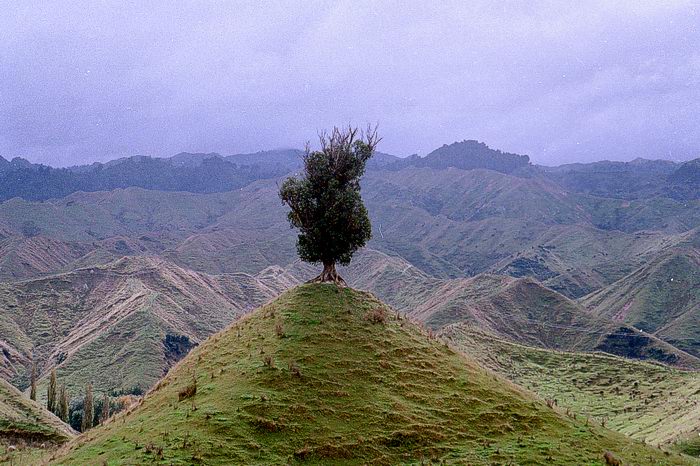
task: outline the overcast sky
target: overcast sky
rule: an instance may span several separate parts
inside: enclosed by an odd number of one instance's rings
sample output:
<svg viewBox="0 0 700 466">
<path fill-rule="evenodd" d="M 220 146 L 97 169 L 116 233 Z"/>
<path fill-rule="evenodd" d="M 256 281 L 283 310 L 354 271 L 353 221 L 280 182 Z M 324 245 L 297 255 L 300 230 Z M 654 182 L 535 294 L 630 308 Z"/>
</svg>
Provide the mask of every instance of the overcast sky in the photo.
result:
<svg viewBox="0 0 700 466">
<path fill-rule="evenodd" d="M 476 138 L 495 148 L 530 155 L 535 162 L 547 164 L 605 159 L 629 160 L 635 157 L 685 159 L 700 157 L 700 3 L 673 1 L 512 1 L 402 2 L 381 1 L 293 2 L 289 1 L 211 2 L 91 1 L 33 2 L 0 2 L 0 155 L 10 158 L 18 156 L 53 165 L 69 165 L 137 154 L 167 156 L 181 151 L 235 153 L 283 147 L 300 147 L 320 129 L 341 123 L 379 123 L 383 140 L 379 150 L 399 155 L 425 154 L 444 143 Z"/>
</svg>

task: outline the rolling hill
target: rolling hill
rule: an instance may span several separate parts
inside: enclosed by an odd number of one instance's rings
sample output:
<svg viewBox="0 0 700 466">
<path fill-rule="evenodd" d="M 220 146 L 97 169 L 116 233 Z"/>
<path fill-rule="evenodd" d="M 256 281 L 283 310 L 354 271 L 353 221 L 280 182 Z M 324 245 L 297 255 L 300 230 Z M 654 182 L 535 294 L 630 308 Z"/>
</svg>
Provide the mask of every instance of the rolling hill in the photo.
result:
<svg viewBox="0 0 700 466">
<path fill-rule="evenodd" d="M 650 444 L 671 446 L 687 438 L 697 437 L 700 429 L 700 373 L 679 371 L 662 365 L 633 361 L 601 353 L 572 353 L 529 347 L 501 339 L 467 324 L 459 323 L 443 328 L 440 335 L 482 364 L 518 384 L 534 391 L 544 398 L 556 400 L 560 409 L 570 409 L 587 418 L 606 421 L 607 426 Z"/>
<path fill-rule="evenodd" d="M 368 294 L 326 285 L 305 285 L 288 292 L 200 345 L 173 369 L 146 397 L 141 405 L 88 432 L 51 459 L 53 464 L 83 464 L 101 462 L 243 464 L 297 463 L 386 464 L 438 461 L 486 464 L 513 462 L 521 464 L 603 464 L 603 452 L 610 450 L 628 464 L 691 464 L 691 460 L 652 448 L 584 420 L 569 418 L 516 386 L 486 370 L 398 316 Z"/>
<path fill-rule="evenodd" d="M 41 458 L 48 450 L 66 442 L 77 435 L 74 431 L 42 406 L 26 397 L 13 386 L 4 380 L 0 379 L 0 464 L 21 465 L 39 464 Z"/>
<path fill-rule="evenodd" d="M 350 266 L 341 270 L 353 287 L 371 291 L 399 311 L 437 331 L 455 323 L 462 323 L 477 327 L 507 340 L 531 346 L 571 351 L 602 351 L 637 359 L 649 359 L 687 368 L 700 369 L 700 359 L 676 348 L 656 336 L 641 332 L 632 326 L 591 312 L 580 304 L 542 285 L 533 279 L 483 274 L 471 278 L 451 279 L 437 279 L 429 276 L 399 257 L 372 250 L 363 250 Z M 314 275 L 308 267 L 297 264 L 287 271 L 302 280 Z"/>
<path fill-rule="evenodd" d="M 613 284 L 584 298 L 581 302 L 595 313 L 615 321 L 628 323 L 649 333 L 655 335 L 696 356 L 700 356 L 700 330 L 696 324 L 700 319 L 700 250 L 696 246 L 699 235 L 696 230 L 693 241 L 682 248 L 673 248 L 655 257 L 646 264 Z"/>
<path fill-rule="evenodd" d="M 20 386 L 27 386 L 27 363 L 34 351 L 41 374 L 46 375 L 52 367 L 57 367 L 58 376 L 74 394 L 89 382 L 93 383 L 97 391 L 148 389 L 189 349 L 242 314 L 279 294 L 288 285 L 279 283 L 277 276 L 267 275 L 264 280 L 242 273 L 213 276 L 184 269 L 160 258 L 148 257 L 124 257 L 103 266 L 86 268 L 43 278 L 2 285 L 0 301 L 0 332 L 6 352 L 3 356 L 8 377 Z"/>
</svg>

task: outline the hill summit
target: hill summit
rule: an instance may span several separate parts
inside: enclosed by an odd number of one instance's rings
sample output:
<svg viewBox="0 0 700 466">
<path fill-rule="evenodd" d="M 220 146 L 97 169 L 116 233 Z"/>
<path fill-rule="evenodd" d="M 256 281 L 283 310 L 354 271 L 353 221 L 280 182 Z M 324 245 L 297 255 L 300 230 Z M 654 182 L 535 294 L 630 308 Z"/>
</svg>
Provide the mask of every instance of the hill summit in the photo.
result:
<svg viewBox="0 0 700 466">
<path fill-rule="evenodd" d="M 512 173 L 519 169 L 524 169 L 530 165 L 529 156 L 505 152 L 491 148 L 484 143 L 474 140 L 465 140 L 440 147 L 431 152 L 424 157 L 412 156 L 396 162 L 398 167 L 413 166 L 440 169 L 451 167 L 465 170 L 480 169 L 488 169 L 504 173 Z"/>
<path fill-rule="evenodd" d="M 603 454 L 609 450 L 628 464 L 685 464 L 682 457 L 670 456 L 580 418 L 571 419 L 516 386 L 486 370 L 394 312 L 370 294 L 324 284 L 299 286 L 245 317 L 197 347 L 148 393 L 141 405 L 122 414 L 71 443 L 52 460 L 59 464 L 285 464 L 303 462 L 319 464 L 392 464 L 428 461 L 464 462 L 472 464 L 603 464 Z"/>
</svg>

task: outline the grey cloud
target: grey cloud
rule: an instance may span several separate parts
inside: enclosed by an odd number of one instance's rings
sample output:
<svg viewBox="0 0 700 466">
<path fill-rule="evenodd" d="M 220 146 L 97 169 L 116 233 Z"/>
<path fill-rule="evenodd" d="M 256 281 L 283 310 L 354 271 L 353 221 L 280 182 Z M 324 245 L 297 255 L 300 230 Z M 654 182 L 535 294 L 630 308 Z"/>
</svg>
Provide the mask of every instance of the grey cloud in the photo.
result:
<svg viewBox="0 0 700 466">
<path fill-rule="evenodd" d="M 134 154 L 169 155 L 184 150 L 230 153 L 301 145 L 321 128 L 344 122 L 379 122 L 384 138 L 381 150 L 398 154 L 425 153 L 444 143 L 473 137 L 505 150 L 530 154 L 536 162 L 551 164 L 577 160 L 628 159 L 638 156 L 683 159 L 700 156 L 700 129 L 694 118 L 700 99 L 700 38 L 696 5 L 692 2 L 555 2 L 349 2 L 78 2 L 2 3 L 0 15 L 0 156 L 19 156 L 54 165 L 67 165 Z"/>
</svg>

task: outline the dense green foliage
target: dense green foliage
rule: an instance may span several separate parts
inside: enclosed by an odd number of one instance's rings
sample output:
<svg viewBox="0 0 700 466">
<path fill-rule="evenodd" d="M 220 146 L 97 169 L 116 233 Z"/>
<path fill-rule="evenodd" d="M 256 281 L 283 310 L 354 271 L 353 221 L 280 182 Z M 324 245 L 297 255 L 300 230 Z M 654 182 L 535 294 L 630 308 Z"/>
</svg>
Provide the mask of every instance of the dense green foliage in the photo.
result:
<svg viewBox="0 0 700 466">
<path fill-rule="evenodd" d="M 357 138 L 357 130 L 352 128 L 345 130 L 335 128 L 329 137 L 321 136 L 321 150 L 306 153 L 304 160 L 304 174 L 302 178 L 291 177 L 284 182 L 280 189 L 280 198 L 291 209 L 287 217 L 292 225 L 300 230 L 297 245 L 298 254 L 302 260 L 313 263 L 323 263 L 326 268 L 338 263 L 345 265 L 349 263 L 354 252 L 371 238 L 371 224 L 360 194 L 360 178 L 364 173 L 367 161 L 372 157 L 378 139 L 375 132 L 369 131 L 365 139 Z"/>
</svg>

